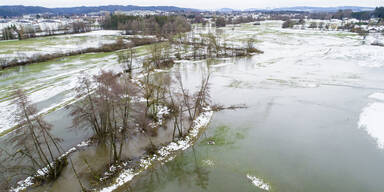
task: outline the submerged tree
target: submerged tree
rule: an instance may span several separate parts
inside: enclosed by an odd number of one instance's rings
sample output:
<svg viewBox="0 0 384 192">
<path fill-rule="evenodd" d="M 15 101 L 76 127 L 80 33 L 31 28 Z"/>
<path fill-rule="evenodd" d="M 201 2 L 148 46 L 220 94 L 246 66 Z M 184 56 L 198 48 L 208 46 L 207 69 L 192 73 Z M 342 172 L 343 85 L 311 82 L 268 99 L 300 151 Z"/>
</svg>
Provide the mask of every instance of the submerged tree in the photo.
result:
<svg viewBox="0 0 384 192">
<path fill-rule="evenodd" d="M 4 149 L 3 150 L 1 146 L 0 148 L 0 172 L 3 174 L 0 174 L 0 191 L 9 191 L 11 187 L 11 183 L 12 175 L 11 171 L 12 169 L 4 163 L 11 161 L 12 159 L 12 155 Z"/>
<path fill-rule="evenodd" d="M 58 157 L 63 152 L 59 145 L 60 139 L 53 136 L 50 132 L 52 125 L 46 122 L 41 115 L 37 113 L 36 106 L 32 105 L 24 91 L 20 89 L 15 92 L 16 101 L 15 102 L 17 106 L 17 110 L 15 115 L 18 121 L 23 126 L 15 132 L 15 136 L 10 138 L 8 142 L 15 145 L 16 153 L 12 155 L 12 159 L 20 161 L 29 160 L 28 164 L 24 166 L 20 166 L 20 172 L 31 175 L 37 172 L 37 170 L 42 169 L 40 176 L 35 179 L 42 181 L 48 181 L 56 179 L 60 174 L 64 166 L 68 165 L 66 157 Z"/>
<path fill-rule="evenodd" d="M 144 65 L 145 70 L 158 69 L 171 67 L 174 63 L 174 61 L 171 57 L 171 49 L 172 47 L 170 43 L 162 43 L 160 44 L 154 44 L 150 46 L 150 54 L 146 59 L 146 60 L 143 65 Z"/>
<path fill-rule="evenodd" d="M 129 44 L 131 45 L 128 45 L 128 49 L 119 53 L 118 56 L 118 62 L 122 65 L 125 72 L 132 72 L 133 68 L 133 60 L 135 59 L 136 53 L 135 49 L 133 49 L 133 44 Z"/>
<path fill-rule="evenodd" d="M 110 161 L 112 164 L 121 160 L 123 148 L 128 130 L 130 128 L 129 121 L 131 109 L 131 101 L 137 93 L 137 87 L 132 83 L 130 79 L 126 78 L 119 79 L 118 76 L 111 71 L 102 71 L 99 75 L 94 76 L 91 80 L 85 77 L 80 80 L 80 84 L 77 88 L 78 98 L 83 98 L 79 103 L 73 106 L 72 115 L 74 118 L 74 126 L 79 128 L 82 123 L 90 124 L 94 134 L 94 138 L 100 142 L 104 142 L 110 146 Z"/>
<path fill-rule="evenodd" d="M 287 20 L 283 22 L 282 27 L 283 28 L 293 28 L 296 23 L 294 21 L 290 20 Z"/>
<path fill-rule="evenodd" d="M 226 19 L 223 17 L 220 17 L 216 18 L 215 24 L 216 22 L 216 27 L 225 27 L 226 25 Z"/>
</svg>

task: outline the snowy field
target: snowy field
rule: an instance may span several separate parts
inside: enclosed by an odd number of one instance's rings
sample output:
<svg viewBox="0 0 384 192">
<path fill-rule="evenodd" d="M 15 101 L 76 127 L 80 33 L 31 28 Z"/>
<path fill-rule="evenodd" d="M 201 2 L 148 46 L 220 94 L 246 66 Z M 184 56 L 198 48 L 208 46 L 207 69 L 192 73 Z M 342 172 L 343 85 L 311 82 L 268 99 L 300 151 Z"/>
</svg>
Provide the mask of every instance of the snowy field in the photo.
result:
<svg viewBox="0 0 384 192">
<path fill-rule="evenodd" d="M 89 48 L 98 48 L 103 44 L 107 44 L 114 43 L 118 37 L 121 33 L 121 31 L 114 31 L 102 30 L 100 31 L 96 31 L 78 34 L 53 36 L 48 37 L 34 38 L 29 39 L 20 41 L 18 40 L 0 41 L 0 58 L 7 59 L 11 60 L 15 58 L 18 59 L 22 59 L 26 57 L 30 57 L 34 55 L 41 55 L 55 53 L 66 53 L 79 50 L 83 50 Z"/>
<path fill-rule="evenodd" d="M 17 124 L 14 120 L 15 105 L 13 103 L 13 97 L 12 93 L 19 87 L 24 89 L 30 97 L 31 101 L 38 106 L 40 112 L 44 113 L 64 106 L 67 103 L 74 99 L 73 89 L 76 85 L 77 80 L 81 75 L 83 73 L 91 75 L 95 74 L 101 69 L 108 69 L 117 64 L 117 56 L 111 53 L 91 54 L 93 53 L 79 56 L 75 56 L 48 62 L 33 64 L 17 68 L 6 69 L 6 70 L 0 72 L 0 114 L 2 114 L 0 118 L 0 132 L 2 132 L 17 125 Z"/>
</svg>

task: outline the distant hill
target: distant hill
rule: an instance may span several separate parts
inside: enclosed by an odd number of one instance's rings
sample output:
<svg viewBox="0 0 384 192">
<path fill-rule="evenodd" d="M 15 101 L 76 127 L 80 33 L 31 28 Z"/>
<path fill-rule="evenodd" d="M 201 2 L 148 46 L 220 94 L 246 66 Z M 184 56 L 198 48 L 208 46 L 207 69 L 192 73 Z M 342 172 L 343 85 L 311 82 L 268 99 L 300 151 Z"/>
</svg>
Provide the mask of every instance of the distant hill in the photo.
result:
<svg viewBox="0 0 384 192">
<path fill-rule="evenodd" d="M 215 11 L 220 12 L 226 13 L 238 11 L 240 10 L 237 10 L 229 8 L 222 8 Z"/>
<path fill-rule="evenodd" d="M 248 9 L 244 9 L 243 11 L 250 12 L 257 11 L 261 11 L 259 12 L 263 11 L 266 11 L 266 9 L 254 8 L 246 8 Z"/>
<path fill-rule="evenodd" d="M 336 12 L 339 10 L 344 10 L 349 9 L 353 11 L 353 12 L 366 11 L 372 11 L 376 8 L 368 7 L 349 6 L 331 7 L 313 7 L 301 6 L 297 6 L 299 7 L 295 7 L 277 8 L 271 10 L 274 11 L 294 11 L 313 12 Z"/>
<path fill-rule="evenodd" d="M 25 6 L 20 5 L 16 6 L 0 6 L 0 16 L 4 17 L 5 16 L 11 17 L 14 16 L 20 16 L 28 14 L 47 13 L 63 15 L 86 14 L 94 12 L 107 11 L 127 11 L 144 10 L 153 11 L 180 12 L 197 11 L 196 9 L 184 8 L 177 7 L 173 6 L 137 6 L 129 5 L 125 6 L 119 5 L 97 6 L 93 7 L 88 7 L 84 6 L 80 7 L 58 8 L 48 8 L 36 6 Z"/>
<path fill-rule="evenodd" d="M 353 12 L 368 11 L 372 11 L 376 8 L 370 7 L 349 6 L 329 7 L 316 7 L 302 6 L 298 6 L 296 7 L 286 7 L 270 9 L 253 8 L 249 8 L 241 10 L 239 10 L 228 8 L 224 8 L 218 9 L 215 11 L 226 13 L 238 11 L 255 12 L 336 12 L 339 10 L 351 9 Z"/>
<path fill-rule="evenodd" d="M 57 8 L 48 8 L 37 6 L 26 6 L 18 5 L 16 6 L 0 6 L 0 17 L 5 17 L 20 16 L 28 14 L 48 13 L 53 14 L 65 15 L 86 14 L 95 12 L 106 11 L 133 11 L 137 10 L 176 12 L 191 12 L 200 11 L 202 10 L 188 8 L 184 8 L 172 6 L 139 6 L 129 5 L 125 6 L 121 5 L 95 6 L 91 7 L 85 6 L 79 7 Z M 371 11 L 375 8 L 367 7 L 350 6 L 332 7 L 315 7 L 299 6 L 297 7 L 290 7 L 270 9 L 260 9 L 254 8 L 244 9 L 243 11 L 282 11 L 305 12 L 335 12 L 341 9 L 350 9 L 355 12 L 360 11 Z M 226 13 L 237 11 L 242 11 L 236 9 L 228 8 L 223 8 L 215 11 Z"/>
<path fill-rule="evenodd" d="M 245 11 L 252 11 L 259 12 L 272 11 L 279 12 L 283 11 L 296 12 L 336 12 L 339 10 L 344 10 L 349 9 L 353 11 L 353 12 L 368 11 L 372 11 L 376 8 L 371 7 L 367 7 L 349 6 L 329 7 L 314 7 L 302 6 L 298 6 L 296 7 L 286 7 L 270 9 L 250 8 L 242 10 Z"/>
<path fill-rule="evenodd" d="M 33 14 L 49 12 L 50 9 L 42 7 L 36 6 L 0 6 L 0 16 L 19 16 L 25 14 Z"/>
</svg>

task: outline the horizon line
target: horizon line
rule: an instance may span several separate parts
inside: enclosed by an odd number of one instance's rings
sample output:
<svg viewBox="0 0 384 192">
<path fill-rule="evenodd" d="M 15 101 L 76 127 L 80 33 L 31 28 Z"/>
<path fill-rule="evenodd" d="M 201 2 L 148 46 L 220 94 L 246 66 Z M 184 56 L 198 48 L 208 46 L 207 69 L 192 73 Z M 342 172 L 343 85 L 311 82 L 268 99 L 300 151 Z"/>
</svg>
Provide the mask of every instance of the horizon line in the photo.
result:
<svg viewBox="0 0 384 192">
<path fill-rule="evenodd" d="M 108 4 L 102 5 L 104 4 L 98 5 L 83 5 L 65 6 L 61 6 L 53 7 L 49 6 L 29 5 L 24 5 L 20 4 L 14 5 L 4 5 L 0 4 L 0 8 L 2 6 L 18 6 L 31 7 L 35 7 L 52 8 L 50 9 L 57 8 L 63 8 L 84 7 L 92 7 L 113 6 L 127 6 L 148 7 L 174 7 L 187 9 L 208 10 L 231 9 L 234 10 L 259 9 L 266 10 L 270 9 L 274 9 L 291 8 L 300 7 L 321 8 L 328 8 L 349 7 L 356 7 L 367 8 L 371 8 L 382 7 L 380 6 L 364 6 L 350 5 L 330 6 L 313 6 L 305 5 L 291 6 L 271 7 L 259 7 L 239 8 L 232 8 L 228 7 L 214 8 L 204 9 L 191 7 L 187 7 L 171 5 L 144 5 L 126 4 L 128 5 L 120 4 Z"/>
</svg>

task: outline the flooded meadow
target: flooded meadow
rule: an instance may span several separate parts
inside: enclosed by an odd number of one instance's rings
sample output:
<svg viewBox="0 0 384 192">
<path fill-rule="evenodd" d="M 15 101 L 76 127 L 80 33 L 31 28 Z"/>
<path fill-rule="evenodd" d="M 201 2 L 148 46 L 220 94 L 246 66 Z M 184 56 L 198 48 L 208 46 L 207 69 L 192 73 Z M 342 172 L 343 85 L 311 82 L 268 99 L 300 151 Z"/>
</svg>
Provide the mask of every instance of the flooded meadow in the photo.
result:
<svg viewBox="0 0 384 192">
<path fill-rule="evenodd" d="M 221 28 L 219 32 L 229 43 L 243 45 L 249 37 L 255 39 L 255 47 L 265 53 L 246 57 L 226 58 L 193 61 L 181 60 L 169 69 L 156 71 L 160 77 L 180 75 L 185 87 L 193 91 L 202 80 L 202 73 L 210 73 L 209 87 L 210 99 L 213 104 L 228 106 L 243 106 L 232 110 L 223 110 L 213 113 L 203 129 L 195 133 L 195 140 L 176 152 L 166 161 L 153 163 L 118 187 L 116 191 L 155 192 L 238 191 L 321 192 L 326 191 L 353 192 L 370 191 L 375 192 L 384 191 L 384 150 L 384 120 L 381 116 L 384 111 L 384 47 L 375 47 L 364 43 L 362 37 L 348 32 L 281 29 L 282 21 L 265 21 L 260 25 L 244 24 Z M 70 130 L 72 123 L 71 110 L 68 105 L 77 102 L 75 88 L 81 75 L 95 75 L 102 69 L 121 70 L 116 52 L 105 53 L 89 53 L 77 56 L 66 57 L 47 62 L 6 69 L 0 72 L 0 146 L 18 127 L 13 115 L 15 108 L 12 92 L 19 87 L 23 88 L 47 122 L 53 125 L 52 134 L 63 139 L 61 143 L 65 151 L 75 148 L 70 155 L 82 181 L 89 187 L 101 177 L 94 174 L 104 169 L 110 150 L 103 145 L 81 144 L 91 136 L 91 130 L 84 125 L 84 130 Z M 123 155 L 133 162 L 139 162 L 149 144 L 153 143 L 164 146 L 173 141 L 173 125 L 169 124 L 167 128 L 160 128 L 150 142 L 141 134 L 129 139 Z M 58 180 L 30 190 L 35 191 L 81 191 L 80 185 L 68 165 Z M 193 31 L 218 33 L 215 28 L 197 28 Z M 147 54 L 146 46 L 137 47 L 138 54 L 143 56 Z M 107 191 L 111 185 L 107 184 L 99 191 Z M 56 44 L 46 49 L 62 48 Z M 6 54 L 12 54 L 14 48 L 9 48 Z"/>
</svg>

